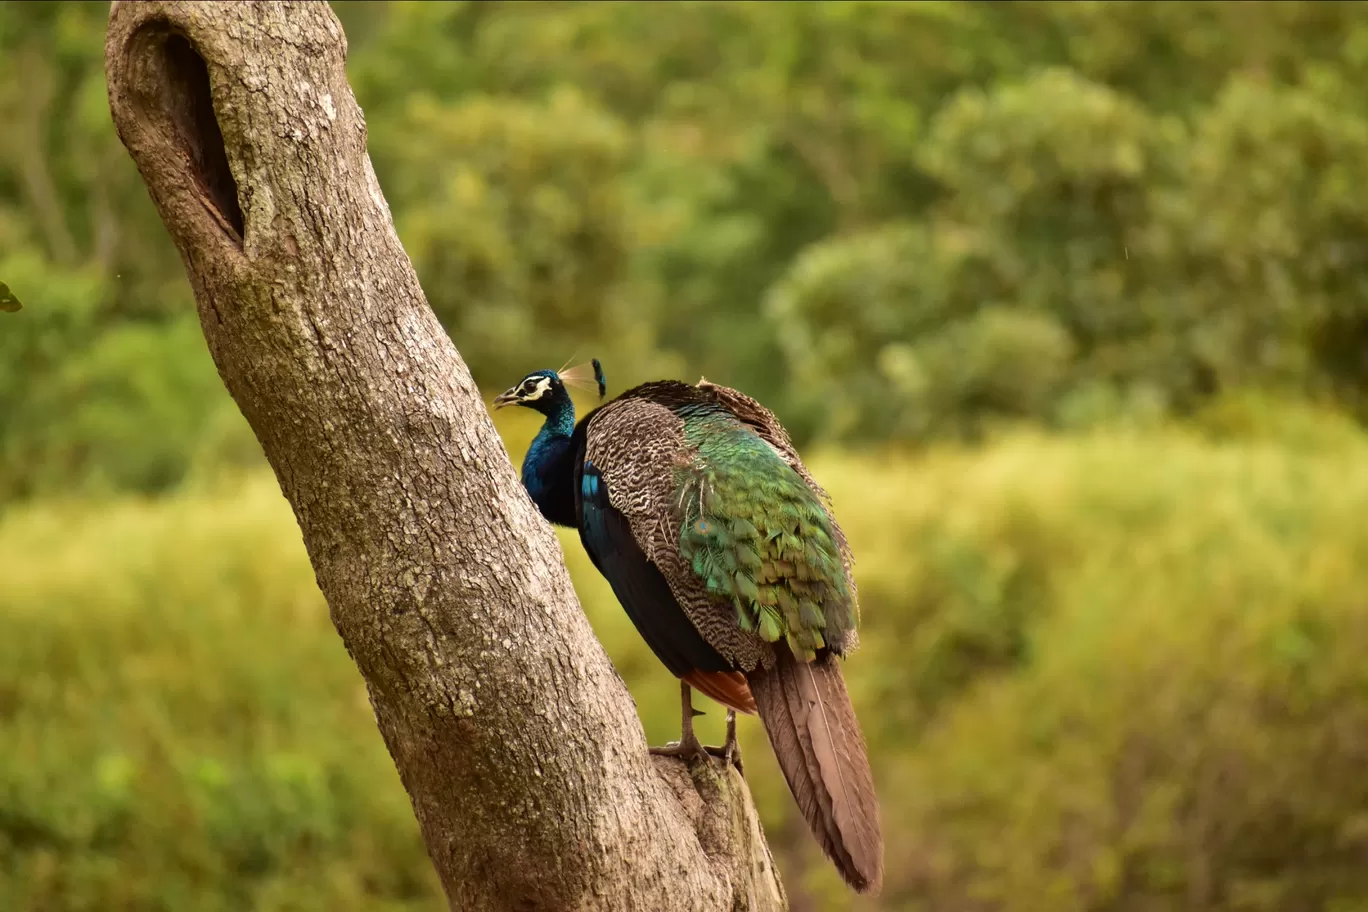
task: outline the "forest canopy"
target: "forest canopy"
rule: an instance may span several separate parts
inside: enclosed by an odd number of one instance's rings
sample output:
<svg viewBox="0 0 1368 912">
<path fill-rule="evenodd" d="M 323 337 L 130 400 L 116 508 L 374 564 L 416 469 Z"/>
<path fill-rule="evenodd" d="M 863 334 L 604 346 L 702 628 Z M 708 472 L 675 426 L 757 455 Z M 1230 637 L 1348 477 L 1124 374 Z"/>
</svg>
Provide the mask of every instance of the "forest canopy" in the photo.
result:
<svg viewBox="0 0 1368 912">
<path fill-rule="evenodd" d="M 1020 421 L 1058 430 L 1189 417 L 1249 396 L 1290 398 L 1361 419 L 1368 411 L 1368 194 L 1368 118 L 1360 87 L 1368 61 L 1368 7 L 1361 3 L 855 2 L 823 3 L 337 2 L 350 41 L 349 74 L 367 117 L 372 155 L 402 238 L 432 303 L 482 387 L 495 391 L 528 370 L 597 354 L 617 386 L 654 376 L 711 377 L 772 403 L 802 443 L 973 440 Z M 30 3 L 0 8 L 0 45 L 18 78 L 0 85 L 0 276 L 29 307 L 0 331 L 0 500 L 59 490 L 168 490 L 196 467 L 255 459 L 256 448 L 198 344 L 184 272 L 109 121 L 100 57 L 105 3 Z"/>
</svg>

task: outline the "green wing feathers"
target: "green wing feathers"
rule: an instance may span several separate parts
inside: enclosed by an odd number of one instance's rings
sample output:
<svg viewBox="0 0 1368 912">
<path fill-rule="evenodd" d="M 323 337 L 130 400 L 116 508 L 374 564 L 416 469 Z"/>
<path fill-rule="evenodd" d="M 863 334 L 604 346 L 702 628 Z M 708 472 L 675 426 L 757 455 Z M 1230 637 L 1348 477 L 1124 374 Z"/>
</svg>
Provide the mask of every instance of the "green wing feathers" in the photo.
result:
<svg viewBox="0 0 1368 912">
<path fill-rule="evenodd" d="M 776 450 L 728 412 L 711 410 L 682 416 L 690 458 L 677 471 L 681 554 L 710 593 L 733 604 L 739 626 L 773 644 L 784 639 L 796 657 L 809 662 L 819 650 L 853 626 L 852 598 L 836 530 L 817 494 Z"/>
</svg>

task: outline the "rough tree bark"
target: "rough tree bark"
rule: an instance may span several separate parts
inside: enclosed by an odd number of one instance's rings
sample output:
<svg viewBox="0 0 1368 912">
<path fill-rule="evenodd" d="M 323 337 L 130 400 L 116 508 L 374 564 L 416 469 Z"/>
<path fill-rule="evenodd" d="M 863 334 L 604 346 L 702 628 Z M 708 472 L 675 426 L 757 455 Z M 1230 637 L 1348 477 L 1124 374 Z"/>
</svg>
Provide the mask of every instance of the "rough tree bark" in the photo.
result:
<svg viewBox="0 0 1368 912">
<path fill-rule="evenodd" d="M 344 74 L 345 36 L 327 3 L 198 3 L 153 1 L 113 3 L 106 44 L 106 69 L 113 120 L 183 258 L 210 352 L 226 385 L 256 434 L 292 508 L 333 621 L 367 685 L 379 729 L 398 769 L 452 908 L 464 910 L 776 910 L 787 904 L 744 783 L 737 773 L 650 757 L 633 703 L 578 607 L 557 540 L 525 495 L 464 364 L 428 306 L 397 235 L 367 154 L 365 124 Z"/>
</svg>

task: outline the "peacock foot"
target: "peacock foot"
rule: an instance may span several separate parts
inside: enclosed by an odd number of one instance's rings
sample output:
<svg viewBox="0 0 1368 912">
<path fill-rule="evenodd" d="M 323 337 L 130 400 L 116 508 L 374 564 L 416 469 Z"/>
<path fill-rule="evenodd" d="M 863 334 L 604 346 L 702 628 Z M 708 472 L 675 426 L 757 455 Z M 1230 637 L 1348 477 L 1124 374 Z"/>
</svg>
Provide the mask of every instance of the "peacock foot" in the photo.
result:
<svg viewBox="0 0 1368 912">
<path fill-rule="evenodd" d="M 722 747 L 703 746 L 694 732 L 693 718 L 704 714 L 692 706 L 690 686 L 681 681 L 681 739 L 661 747 L 648 748 L 650 754 L 680 758 L 691 764 L 705 757 L 715 757 L 723 760 L 724 765 L 735 765 L 738 771 L 744 776 L 736 734 L 735 712 L 728 709 L 726 719 L 726 741 Z"/>
<path fill-rule="evenodd" d="M 690 730 L 681 741 L 671 742 L 665 746 L 649 748 L 649 753 L 653 755 L 679 758 L 690 764 L 708 756 L 716 748 L 705 748 L 693 734 Z"/>
<path fill-rule="evenodd" d="M 660 747 L 650 747 L 648 750 L 651 755 L 674 757 L 683 760 L 687 763 L 692 764 L 704 758 L 721 760 L 724 765 L 733 765 L 744 775 L 738 746 L 734 743 L 721 746 L 704 746 L 696 738 L 691 742 L 672 742 Z"/>
<path fill-rule="evenodd" d="M 726 719 L 726 739 L 722 747 L 705 747 L 704 750 L 712 756 L 722 759 L 725 765 L 734 765 L 739 773 L 744 777 L 744 770 L 741 758 L 736 732 L 736 717 L 734 711 L 728 709 Z"/>
</svg>

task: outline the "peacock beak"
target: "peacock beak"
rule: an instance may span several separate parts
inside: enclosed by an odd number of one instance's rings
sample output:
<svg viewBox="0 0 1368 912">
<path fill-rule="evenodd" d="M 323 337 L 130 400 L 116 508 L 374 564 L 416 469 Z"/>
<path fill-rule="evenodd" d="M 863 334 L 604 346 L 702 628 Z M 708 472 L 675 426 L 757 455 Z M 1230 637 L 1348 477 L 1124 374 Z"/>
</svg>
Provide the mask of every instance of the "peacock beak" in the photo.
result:
<svg viewBox="0 0 1368 912">
<path fill-rule="evenodd" d="M 518 395 L 518 387 L 510 389 L 499 395 L 493 401 L 496 410 L 511 405 L 515 405 L 519 402 Z"/>
</svg>

